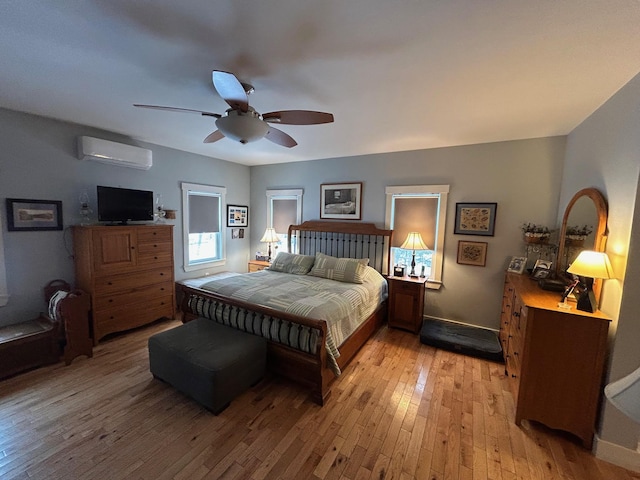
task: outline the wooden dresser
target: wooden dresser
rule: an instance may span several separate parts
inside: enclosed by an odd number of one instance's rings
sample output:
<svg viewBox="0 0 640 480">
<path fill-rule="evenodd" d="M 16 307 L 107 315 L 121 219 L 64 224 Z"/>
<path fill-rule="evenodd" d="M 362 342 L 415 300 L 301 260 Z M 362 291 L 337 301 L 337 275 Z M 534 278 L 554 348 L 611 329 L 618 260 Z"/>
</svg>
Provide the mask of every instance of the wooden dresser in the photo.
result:
<svg viewBox="0 0 640 480">
<path fill-rule="evenodd" d="M 173 249 L 173 225 L 136 225 L 132 226 L 73 226 L 75 269 L 77 287 L 91 294 L 92 318 L 91 324 L 94 344 L 108 334 L 123 331 L 149 323 L 163 317 L 175 318 L 175 301 Z"/>
<path fill-rule="evenodd" d="M 507 273 L 505 282 L 499 335 L 502 346 L 506 369 L 516 408 L 515 423 L 519 426 L 524 419 L 537 421 L 551 428 L 570 432 L 579 438 L 585 448 L 591 448 L 602 390 L 603 376 L 607 345 L 607 333 L 610 320 L 600 312 L 590 313 L 577 310 L 575 302 L 570 302 L 572 308 L 567 310 L 557 307 L 562 293 L 545 291 L 539 288 L 536 282 L 527 276 Z"/>
</svg>

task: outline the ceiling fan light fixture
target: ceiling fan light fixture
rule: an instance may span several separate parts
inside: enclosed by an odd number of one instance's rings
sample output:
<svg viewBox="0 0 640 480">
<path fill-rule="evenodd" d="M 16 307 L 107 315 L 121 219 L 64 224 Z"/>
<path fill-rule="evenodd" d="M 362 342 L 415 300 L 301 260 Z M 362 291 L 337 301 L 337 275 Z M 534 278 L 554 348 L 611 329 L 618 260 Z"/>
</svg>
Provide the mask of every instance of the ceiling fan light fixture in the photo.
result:
<svg viewBox="0 0 640 480">
<path fill-rule="evenodd" d="M 268 124 L 261 119 L 258 113 L 251 109 L 246 113 L 234 110 L 228 110 L 227 115 L 216 120 L 216 126 L 226 137 L 244 144 L 256 141 L 265 137 L 269 129 Z"/>
</svg>

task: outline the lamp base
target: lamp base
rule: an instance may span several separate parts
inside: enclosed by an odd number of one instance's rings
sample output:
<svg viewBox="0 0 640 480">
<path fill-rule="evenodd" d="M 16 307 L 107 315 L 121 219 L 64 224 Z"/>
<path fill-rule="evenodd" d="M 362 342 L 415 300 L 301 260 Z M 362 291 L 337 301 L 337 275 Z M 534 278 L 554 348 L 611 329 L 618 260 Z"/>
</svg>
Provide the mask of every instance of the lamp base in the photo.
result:
<svg viewBox="0 0 640 480">
<path fill-rule="evenodd" d="M 591 313 L 596 312 L 598 307 L 593 290 L 587 287 L 580 295 L 577 301 L 577 309 L 583 311 L 589 312 Z"/>
</svg>

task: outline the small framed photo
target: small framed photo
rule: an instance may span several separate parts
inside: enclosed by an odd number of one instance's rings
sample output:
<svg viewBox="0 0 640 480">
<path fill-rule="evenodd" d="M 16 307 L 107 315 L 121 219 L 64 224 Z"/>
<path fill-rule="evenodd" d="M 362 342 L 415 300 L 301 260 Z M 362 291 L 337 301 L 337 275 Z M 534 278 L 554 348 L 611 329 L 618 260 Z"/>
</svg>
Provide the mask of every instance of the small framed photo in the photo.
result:
<svg viewBox="0 0 640 480">
<path fill-rule="evenodd" d="M 515 256 L 511 258 L 507 271 L 513 273 L 522 274 L 525 269 L 527 261 L 527 257 L 517 257 Z"/>
<path fill-rule="evenodd" d="M 234 205 L 227 205 L 227 227 L 248 227 L 248 206 Z"/>
<path fill-rule="evenodd" d="M 541 267 L 536 267 L 538 268 L 534 268 L 531 274 L 531 277 L 535 279 L 545 279 L 550 277 L 551 271 L 550 269 Z"/>
<path fill-rule="evenodd" d="M 497 203 L 456 203 L 456 214 L 454 230 L 454 234 L 474 235 L 485 236 L 494 236 L 496 212 L 497 208 Z"/>
<path fill-rule="evenodd" d="M 354 183 L 321 184 L 320 218 L 325 219 L 334 219 L 357 220 L 361 220 L 361 212 L 362 182 Z"/>
<path fill-rule="evenodd" d="M 32 231 L 63 230 L 62 205 L 62 201 L 46 200 L 20 199 L 6 198 L 7 220 L 7 225 L 8 231 Z"/>
<path fill-rule="evenodd" d="M 458 246 L 457 263 L 465 265 L 482 266 L 486 266 L 486 261 L 488 242 L 459 241 Z"/>
<path fill-rule="evenodd" d="M 232 239 L 238 239 L 239 237 L 239 233 L 240 229 L 238 228 L 233 228 L 231 231 L 232 235 L 231 236 Z"/>
<path fill-rule="evenodd" d="M 533 269 L 534 270 L 538 268 L 541 268 L 550 270 L 552 266 L 553 262 L 551 260 L 547 260 L 538 259 L 535 263 Z"/>
</svg>

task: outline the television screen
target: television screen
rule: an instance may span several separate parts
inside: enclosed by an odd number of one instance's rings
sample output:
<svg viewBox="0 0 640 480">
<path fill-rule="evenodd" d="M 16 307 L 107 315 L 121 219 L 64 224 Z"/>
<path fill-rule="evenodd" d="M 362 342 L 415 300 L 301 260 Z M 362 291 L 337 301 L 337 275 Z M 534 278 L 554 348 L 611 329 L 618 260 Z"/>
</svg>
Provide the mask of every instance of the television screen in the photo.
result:
<svg viewBox="0 0 640 480">
<path fill-rule="evenodd" d="M 149 221 L 153 220 L 153 192 L 149 191 L 102 186 L 97 186 L 98 221 L 103 222 L 115 222 L 125 224 L 129 221 Z"/>
</svg>

